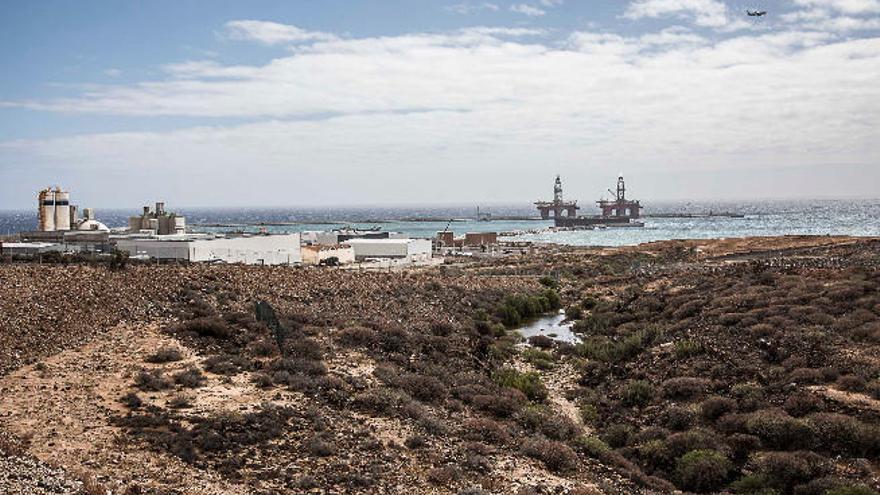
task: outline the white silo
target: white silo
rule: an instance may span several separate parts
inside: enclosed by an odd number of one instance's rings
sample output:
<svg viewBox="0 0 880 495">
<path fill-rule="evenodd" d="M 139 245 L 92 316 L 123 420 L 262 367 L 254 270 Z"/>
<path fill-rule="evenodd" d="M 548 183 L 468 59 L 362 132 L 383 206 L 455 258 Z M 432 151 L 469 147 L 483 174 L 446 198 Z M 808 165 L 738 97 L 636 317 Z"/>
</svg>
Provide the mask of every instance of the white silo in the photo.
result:
<svg viewBox="0 0 880 495">
<path fill-rule="evenodd" d="M 40 191 L 38 196 L 39 230 L 45 232 L 47 231 L 55 231 L 55 199 L 54 192 L 49 188 Z"/>
<path fill-rule="evenodd" d="M 55 230 L 64 231 L 70 230 L 70 219 L 69 196 L 69 192 L 65 191 L 62 191 L 60 187 L 56 187 L 55 194 Z"/>
</svg>

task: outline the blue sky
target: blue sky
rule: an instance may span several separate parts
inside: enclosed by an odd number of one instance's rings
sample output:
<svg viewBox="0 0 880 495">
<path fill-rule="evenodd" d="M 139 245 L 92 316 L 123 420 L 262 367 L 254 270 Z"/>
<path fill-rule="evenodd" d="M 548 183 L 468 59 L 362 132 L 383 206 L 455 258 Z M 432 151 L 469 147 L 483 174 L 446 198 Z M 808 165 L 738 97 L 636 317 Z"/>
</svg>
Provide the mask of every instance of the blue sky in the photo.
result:
<svg viewBox="0 0 880 495">
<path fill-rule="evenodd" d="M 880 132 L 880 0 L 758 0 L 504 1 L 153 1 L 147 2 L 93 1 L 6 2 L 0 23 L 0 208 L 29 208 L 36 190 L 56 182 L 72 190 L 80 205 L 132 207 L 157 199 L 184 206 L 239 205 L 267 206 L 530 201 L 544 194 L 555 173 L 562 173 L 576 196 L 593 199 L 622 171 L 643 198 L 880 196 Z M 744 15 L 749 8 L 769 10 L 758 21 Z"/>
</svg>

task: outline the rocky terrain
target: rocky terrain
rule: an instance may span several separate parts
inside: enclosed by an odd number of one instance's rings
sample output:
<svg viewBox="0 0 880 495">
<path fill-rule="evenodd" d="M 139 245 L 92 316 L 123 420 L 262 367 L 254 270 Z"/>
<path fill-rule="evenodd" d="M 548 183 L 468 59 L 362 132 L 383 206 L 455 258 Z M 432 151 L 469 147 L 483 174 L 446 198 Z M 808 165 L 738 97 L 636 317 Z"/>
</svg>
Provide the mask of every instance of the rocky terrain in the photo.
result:
<svg viewBox="0 0 880 495">
<path fill-rule="evenodd" d="M 878 489 L 880 377 L 880 240 L 826 237 L 787 237 L 714 241 L 672 241 L 618 249 L 538 248 L 533 254 L 391 274 L 277 267 L 128 265 L 123 271 L 88 265 L 0 264 L 0 468 L 0 492 L 7 493 L 569 493 L 654 493 L 869 494 Z M 528 318 L 562 308 L 582 341 L 574 346 L 541 336 L 525 344 L 513 329 Z M 261 299 L 273 304 L 284 331 L 275 331 L 254 317 L 254 304 Z"/>
</svg>

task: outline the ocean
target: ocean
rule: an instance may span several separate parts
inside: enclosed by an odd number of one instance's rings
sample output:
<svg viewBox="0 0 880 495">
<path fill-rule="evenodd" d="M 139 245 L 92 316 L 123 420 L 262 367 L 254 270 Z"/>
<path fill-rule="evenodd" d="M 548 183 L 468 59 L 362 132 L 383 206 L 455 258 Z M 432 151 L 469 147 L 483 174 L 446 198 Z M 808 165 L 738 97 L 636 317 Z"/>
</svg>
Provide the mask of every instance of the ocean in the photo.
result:
<svg viewBox="0 0 880 495">
<path fill-rule="evenodd" d="M 645 202 L 645 228 L 614 228 L 585 231 L 551 232 L 545 230 L 552 225 L 552 221 L 530 220 L 505 220 L 477 221 L 475 208 L 470 206 L 447 207 L 297 208 L 186 208 L 174 211 L 187 217 L 187 224 L 196 230 L 213 232 L 234 231 L 258 232 L 259 227 L 251 224 L 262 222 L 280 224 L 267 227 L 270 232 L 297 232 L 315 230 L 327 230 L 348 226 L 402 232 L 414 237 L 431 237 L 448 227 L 458 235 L 467 232 L 519 232 L 513 239 L 583 246 L 617 246 L 672 239 L 719 238 L 805 234 L 832 235 L 880 236 L 880 200 L 765 200 L 731 202 L 685 201 Z M 36 209 L 24 211 L 0 211 L 0 235 L 35 229 L 37 224 Z M 128 209 L 96 210 L 98 219 L 111 227 L 126 227 L 128 216 L 140 213 L 139 208 Z M 537 212 L 529 204 L 494 206 L 480 210 L 495 216 L 536 216 Z M 710 212 L 743 214 L 743 219 L 719 216 L 704 218 L 651 218 L 652 214 L 675 213 L 705 214 Z M 590 206 L 581 211 L 585 214 L 596 214 Z M 221 224 L 225 226 L 198 226 L 198 224 Z"/>
</svg>

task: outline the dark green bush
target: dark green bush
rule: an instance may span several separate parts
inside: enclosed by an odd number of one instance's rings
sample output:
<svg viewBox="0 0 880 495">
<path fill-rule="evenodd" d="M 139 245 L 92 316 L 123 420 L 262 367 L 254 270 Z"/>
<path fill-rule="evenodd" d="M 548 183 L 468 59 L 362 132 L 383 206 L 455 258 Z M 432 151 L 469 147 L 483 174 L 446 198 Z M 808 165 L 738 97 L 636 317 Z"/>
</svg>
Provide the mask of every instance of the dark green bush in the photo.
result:
<svg viewBox="0 0 880 495">
<path fill-rule="evenodd" d="M 813 444 L 813 430 L 802 421 L 790 416 L 782 410 L 766 409 L 749 414 L 745 421 L 745 426 L 748 433 L 758 436 L 766 447 L 778 450 L 794 450 L 810 448 Z"/>
<path fill-rule="evenodd" d="M 732 464 L 723 454 L 714 450 L 694 450 L 684 455 L 678 460 L 675 471 L 676 485 L 683 489 L 699 493 L 707 493 L 720 489 L 726 482 L 732 469 Z"/>
<path fill-rule="evenodd" d="M 648 381 L 640 380 L 635 380 L 628 383 L 622 393 L 621 401 L 623 405 L 630 407 L 641 407 L 646 405 L 652 401 L 654 397 L 654 387 Z"/>
<path fill-rule="evenodd" d="M 493 375 L 493 379 L 499 386 L 513 388 L 522 392 L 530 400 L 538 402 L 542 402 L 547 398 L 548 392 L 541 379 L 539 374 L 534 372 L 520 372 L 512 368 L 503 368 L 496 371 Z"/>
<path fill-rule="evenodd" d="M 837 454 L 856 456 L 875 456 L 880 454 L 880 427 L 863 423 L 855 418 L 841 414 L 831 413 L 816 413 L 806 417 L 806 423 L 816 439 L 819 448 Z"/>
</svg>

